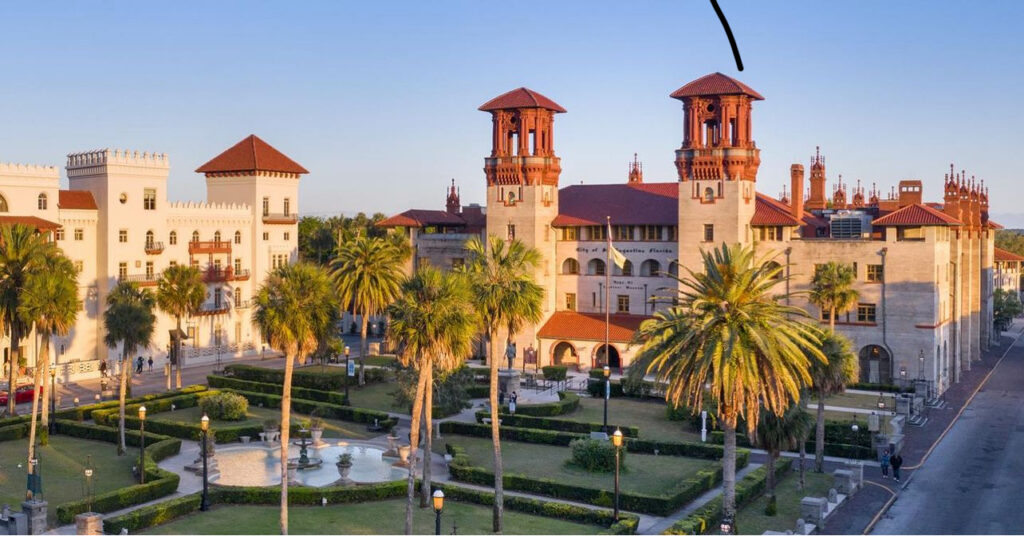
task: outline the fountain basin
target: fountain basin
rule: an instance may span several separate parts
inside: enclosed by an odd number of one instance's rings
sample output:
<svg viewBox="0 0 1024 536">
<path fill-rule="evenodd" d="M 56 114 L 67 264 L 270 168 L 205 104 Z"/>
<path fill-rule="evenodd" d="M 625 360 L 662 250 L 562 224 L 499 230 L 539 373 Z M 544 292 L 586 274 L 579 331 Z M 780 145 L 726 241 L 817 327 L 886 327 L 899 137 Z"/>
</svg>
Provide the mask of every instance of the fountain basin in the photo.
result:
<svg viewBox="0 0 1024 536">
<path fill-rule="evenodd" d="M 394 460 L 383 457 L 384 449 L 371 445 L 347 442 L 316 448 L 316 458 L 325 463 L 315 467 L 308 467 L 295 473 L 294 483 L 314 487 L 321 487 L 333 484 L 342 477 L 335 462 L 341 454 L 349 453 L 353 460 L 347 478 L 354 483 L 372 483 L 392 481 L 407 478 L 408 470 L 394 465 Z M 281 477 L 280 449 L 252 443 L 218 447 L 216 456 L 220 475 L 210 480 L 216 484 L 228 486 L 271 486 L 280 484 Z M 289 459 L 298 459 L 300 447 L 291 445 L 288 452 Z"/>
</svg>

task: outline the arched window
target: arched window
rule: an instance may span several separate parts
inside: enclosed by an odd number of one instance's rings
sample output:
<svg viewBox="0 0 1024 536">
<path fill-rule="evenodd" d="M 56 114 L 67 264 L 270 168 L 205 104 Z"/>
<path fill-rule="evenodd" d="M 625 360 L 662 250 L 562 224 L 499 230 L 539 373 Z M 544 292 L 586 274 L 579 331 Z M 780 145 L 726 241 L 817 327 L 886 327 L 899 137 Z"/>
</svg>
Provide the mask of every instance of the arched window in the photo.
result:
<svg viewBox="0 0 1024 536">
<path fill-rule="evenodd" d="M 47 210 L 47 197 L 45 193 L 40 193 L 37 200 L 37 208 L 40 210 Z"/>
<path fill-rule="evenodd" d="M 199 240 L 199 234 L 198 230 L 194 230 L 196 231 L 193 231 L 191 241 L 194 242 L 198 242 Z"/>
<path fill-rule="evenodd" d="M 145 247 L 150 250 L 154 244 L 154 231 L 150 230 L 146 232 L 145 239 Z"/>
<path fill-rule="evenodd" d="M 177 235 L 176 231 L 171 231 L 169 235 L 169 244 L 172 245 L 176 245 L 177 243 Z"/>
<path fill-rule="evenodd" d="M 219 230 L 214 233 L 214 242 L 219 243 L 221 240 L 221 233 Z"/>
<path fill-rule="evenodd" d="M 242 236 L 240 231 L 236 231 L 234 235 L 234 243 L 237 244 L 241 244 Z"/>
<path fill-rule="evenodd" d="M 237 287 L 234 292 L 234 307 L 241 307 L 242 295 L 242 287 Z"/>
<path fill-rule="evenodd" d="M 0 212 L 4 213 L 8 212 L 8 205 L 6 199 L 2 196 L 0 196 Z"/>
<path fill-rule="evenodd" d="M 640 276 L 647 277 L 658 276 L 660 271 L 660 264 L 657 260 L 649 259 L 644 261 L 641 265 L 640 270 Z"/>
<path fill-rule="evenodd" d="M 776 272 L 772 275 L 772 279 L 782 279 L 784 276 L 784 270 L 783 272 L 782 267 L 779 263 L 772 261 L 768 261 L 764 266 L 765 271 L 774 271 Z"/>
<path fill-rule="evenodd" d="M 678 263 L 674 261 L 673 261 L 669 263 L 668 272 L 671 276 L 676 277 L 678 277 L 679 273 L 678 267 Z"/>
<path fill-rule="evenodd" d="M 579 274 L 579 264 L 577 260 L 573 258 L 568 258 L 563 262 L 562 269 L 562 274 Z"/>
<path fill-rule="evenodd" d="M 588 275 L 605 275 L 605 264 L 603 260 L 597 259 L 593 259 L 588 262 L 588 269 L 587 271 Z"/>
<path fill-rule="evenodd" d="M 706 202 L 713 202 L 714 200 L 714 192 L 713 188 L 709 187 L 707 187 L 704 191 L 703 200 Z"/>
<path fill-rule="evenodd" d="M 614 273 L 615 275 L 628 276 L 633 276 L 633 266 L 630 260 L 626 260 L 623 265 L 621 269 L 615 266 Z"/>
</svg>

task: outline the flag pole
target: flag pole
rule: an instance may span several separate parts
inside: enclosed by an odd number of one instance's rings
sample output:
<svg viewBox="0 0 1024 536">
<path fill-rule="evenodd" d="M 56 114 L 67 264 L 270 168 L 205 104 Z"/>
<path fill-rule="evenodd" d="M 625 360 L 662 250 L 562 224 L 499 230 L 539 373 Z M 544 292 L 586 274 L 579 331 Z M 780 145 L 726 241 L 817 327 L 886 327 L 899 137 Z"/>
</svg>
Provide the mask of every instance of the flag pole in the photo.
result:
<svg viewBox="0 0 1024 536">
<path fill-rule="evenodd" d="M 611 237 L 611 233 L 610 216 L 606 216 L 607 257 L 606 262 L 605 303 L 605 365 L 610 367 L 610 272 L 612 269 L 612 261 L 611 250 L 612 246 Z"/>
</svg>

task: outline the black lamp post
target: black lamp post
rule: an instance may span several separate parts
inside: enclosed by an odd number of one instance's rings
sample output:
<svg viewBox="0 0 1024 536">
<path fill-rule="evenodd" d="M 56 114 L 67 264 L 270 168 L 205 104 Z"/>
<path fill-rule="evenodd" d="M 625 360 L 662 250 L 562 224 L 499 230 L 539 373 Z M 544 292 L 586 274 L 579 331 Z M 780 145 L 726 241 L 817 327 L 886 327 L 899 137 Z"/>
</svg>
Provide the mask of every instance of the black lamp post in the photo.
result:
<svg viewBox="0 0 1024 536">
<path fill-rule="evenodd" d="M 93 469 L 91 465 L 91 455 L 87 455 L 87 459 L 84 471 L 85 481 L 85 492 L 87 504 L 87 512 L 92 512 L 92 483 Z"/>
<path fill-rule="evenodd" d="M 145 484 L 145 462 L 144 458 L 145 454 L 145 433 L 144 426 L 145 428 L 146 409 L 144 405 L 139 407 L 138 412 L 138 416 L 140 420 L 140 456 L 139 463 L 140 483 Z"/>
<path fill-rule="evenodd" d="M 724 535 L 729 535 L 734 534 L 735 529 L 733 517 L 727 516 L 722 519 L 720 526 L 720 533 Z"/>
<path fill-rule="evenodd" d="M 444 494 L 442 490 L 439 489 L 434 491 L 432 498 L 433 506 L 435 513 L 435 535 L 440 536 L 441 534 L 441 517 L 444 501 Z"/>
<path fill-rule="evenodd" d="M 208 456 L 207 443 L 209 424 L 209 418 L 205 413 L 201 419 L 201 455 L 203 463 L 203 484 L 202 497 L 200 507 L 200 511 L 207 511 L 209 507 L 208 500 Z"/>
<path fill-rule="evenodd" d="M 605 363 L 603 370 L 605 393 L 604 400 L 603 423 L 603 430 L 606 434 L 608 431 L 608 401 L 610 397 L 610 376 L 611 370 L 609 365 Z"/>
<path fill-rule="evenodd" d="M 615 462 L 614 485 L 614 502 L 613 519 L 618 522 L 619 516 L 619 487 L 620 465 L 620 454 L 623 441 L 623 435 L 620 429 L 617 429 L 611 436 L 612 443 L 615 448 Z"/>
<path fill-rule="evenodd" d="M 50 369 L 51 382 L 50 383 L 50 399 L 51 403 L 50 414 L 48 422 L 48 432 L 53 435 L 55 428 L 56 397 L 55 395 L 56 389 L 55 390 L 56 384 L 55 380 L 56 372 L 56 367 Z"/>
<path fill-rule="evenodd" d="M 350 377 L 349 373 L 350 361 L 350 348 L 347 344 L 344 348 L 346 363 L 345 390 L 345 396 L 346 404 L 351 405 L 349 397 L 349 391 Z"/>
</svg>

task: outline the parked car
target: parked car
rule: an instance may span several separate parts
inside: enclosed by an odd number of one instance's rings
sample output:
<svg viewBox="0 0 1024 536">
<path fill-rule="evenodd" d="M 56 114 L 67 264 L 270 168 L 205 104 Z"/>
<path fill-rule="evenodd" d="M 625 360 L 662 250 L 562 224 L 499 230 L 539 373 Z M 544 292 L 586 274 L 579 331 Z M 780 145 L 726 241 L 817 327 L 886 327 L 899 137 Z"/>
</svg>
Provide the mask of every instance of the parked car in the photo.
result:
<svg viewBox="0 0 1024 536">
<path fill-rule="evenodd" d="M 28 403 L 32 401 L 34 393 L 34 388 L 33 384 L 23 384 L 25 385 L 18 386 L 15 391 L 15 404 Z M 0 405 L 4 405 L 8 404 L 9 394 L 4 385 L 0 389 L 4 389 L 0 393 Z M 43 387 L 40 385 L 40 394 L 42 397 Z"/>
</svg>

